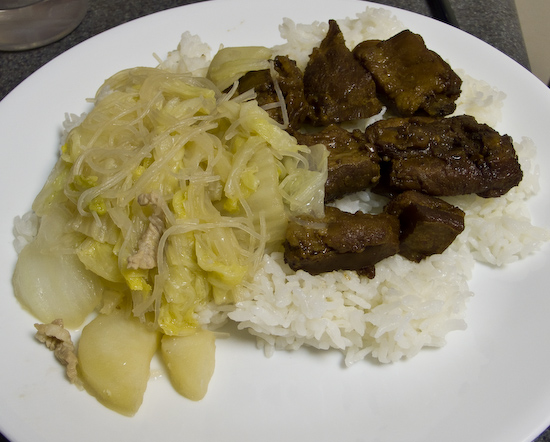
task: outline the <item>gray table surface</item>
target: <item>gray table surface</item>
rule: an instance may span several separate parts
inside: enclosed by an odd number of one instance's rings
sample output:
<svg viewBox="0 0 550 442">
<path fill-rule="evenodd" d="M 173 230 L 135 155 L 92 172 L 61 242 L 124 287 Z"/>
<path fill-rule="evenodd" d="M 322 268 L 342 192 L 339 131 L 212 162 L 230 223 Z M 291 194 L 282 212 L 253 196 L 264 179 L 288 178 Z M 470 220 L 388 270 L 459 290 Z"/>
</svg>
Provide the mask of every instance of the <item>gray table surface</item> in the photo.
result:
<svg viewBox="0 0 550 442">
<path fill-rule="evenodd" d="M 130 2 L 125 0 L 90 0 L 89 8 L 83 22 L 70 34 L 61 40 L 44 47 L 22 52 L 0 52 L 0 100 L 26 78 L 53 58 L 81 42 L 108 29 L 137 18 L 170 8 L 198 2 L 195 0 L 139 0 Z M 461 29 L 483 40 L 501 51 L 528 69 L 530 67 L 515 5 L 514 0 L 448 0 L 451 6 Z M 428 16 L 434 17 L 434 11 L 429 0 L 376 0 L 375 3 L 397 7 Z M 536 439 L 536 442 L 550 442 L 550 428 Z M 0 442 L 7 441 L 0 433 Z"/>
</svg>

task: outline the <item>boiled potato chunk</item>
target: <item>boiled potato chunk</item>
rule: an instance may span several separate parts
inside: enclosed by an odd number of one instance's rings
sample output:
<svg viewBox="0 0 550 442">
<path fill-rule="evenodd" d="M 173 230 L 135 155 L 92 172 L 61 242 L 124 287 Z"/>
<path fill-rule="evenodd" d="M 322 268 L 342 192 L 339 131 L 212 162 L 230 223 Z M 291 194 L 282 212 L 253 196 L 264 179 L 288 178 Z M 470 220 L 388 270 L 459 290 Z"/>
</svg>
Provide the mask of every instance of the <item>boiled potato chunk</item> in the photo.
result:
<svg viewBox="0 0 550 442">
<path fill-rule="evenodd" d="M 215 336 L 213 332 L 206 330 L 201 330 L 189 336 L 173 336 L 163 335 L 161 343 L 161 350 L 162 356 L 168 370 L 171 382 L 176 391 L 189 399 L 196 401 L 203 399 L 207 392 L 209 382 L 213 374 L 215 365 Z"/>
<path fill-rule="evenodd" d="M 158 334 L 150 329 L 135 318 L 129 318 L 119 313 L 114 313 L 110 315 L 100 315 L 83 328 L 78 347 L 78 358 L 80 374 L 86 389 L 107 407 L 124 415 L 131 416 L 137 412 L 141 405 L 150 375 L 150 363 L 158 347 Z"/>
</svg>

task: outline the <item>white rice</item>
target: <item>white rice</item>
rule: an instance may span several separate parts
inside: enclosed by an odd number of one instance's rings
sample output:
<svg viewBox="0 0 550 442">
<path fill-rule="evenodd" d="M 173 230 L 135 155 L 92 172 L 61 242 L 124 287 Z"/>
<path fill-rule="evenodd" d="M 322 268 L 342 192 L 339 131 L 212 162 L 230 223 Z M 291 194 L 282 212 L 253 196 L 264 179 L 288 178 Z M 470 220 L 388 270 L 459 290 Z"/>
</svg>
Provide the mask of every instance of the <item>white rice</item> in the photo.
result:
<svg viewBox="0 0 550 442">
<path fill-rule="evenodd" d="M 368 8 L 363 12 L 357 14 L 355 18 L 346 18 L 337 20 L 341 30 L 344 35 L 347 46 L 351 49 L 361 42 L 368 39 L 386 39 L 405 29 L 404 25 L 392 15 L 390 11 L 382 8 Z M 315 22 L 311 24 L 298 24 L 288 18 L 284 18 L 279 28 L 281 36 L 286 42 L 273 48 L 276 55 L 286 55 L 295 60 L 301 69 L 305 68 L 309 55 L 314 47 L 318 46 L 328 31 L 328 22 Z"/>
<path fill-rule="evenodd" d="M 179 73 L 191 73 L 197 76 L 205 76 L 211 59 L 211 49 L 209 45 L 201 41 L 200 37 L 192 34 L 187 31 L 182 34 L 177 49 L 168 53 L 165 59 L 159 59 L 159 67 L 168 70 Z"/>
<path fill-rule="evenodd" d="M 33 211 L 29 211 L 22 216 L 16 216 L 14 220 L 13 234 L 14 236 L 13 245 L 16 252 L 18 253 L 22 250 L 24 246 L 33 241 L 38 232 L 39 222 L 39 218 Z"/>
</svg>

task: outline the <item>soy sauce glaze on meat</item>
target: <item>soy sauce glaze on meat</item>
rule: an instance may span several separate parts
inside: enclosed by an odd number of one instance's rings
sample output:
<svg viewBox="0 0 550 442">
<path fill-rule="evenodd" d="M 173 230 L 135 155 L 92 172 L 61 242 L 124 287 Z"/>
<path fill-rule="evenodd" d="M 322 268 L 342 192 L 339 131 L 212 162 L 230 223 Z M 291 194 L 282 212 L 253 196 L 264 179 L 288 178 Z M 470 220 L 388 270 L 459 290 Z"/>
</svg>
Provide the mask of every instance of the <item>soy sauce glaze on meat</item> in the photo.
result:
<svg viewBox="0 0 550 442">
<path fill-rule="evenodd" d="M 400 241 L 399 254 L 412 261 L 419 262 L 423 259 L 434 254 L 440 254 L 447 248 L 464 229 L 464 211 L 436 197 L 426 195 L 416 191 L 405 191 L 394 198 L 384 207 L 384 212 L 398 217 L 400 224 Z"/>
<path fill-rule="evenodd" d="M 372 144 L 367 143 L 364 132 L 358 130 L 350 131 L 333 124 L 318 132 L 302 133 L 295 131 L 290 132 L 296 137 L 298 143 L 309 146 L 316 144 L 324 144 L 329 151 L 328 162 L 328 175 L 325 187 L 325 202 L 331 202 L 347 194 L 367 189 L 377 183 L 380 177 L 380 159 Z"/>
<path fill-rule="evenodd" d="M 354 214 L 344 212 L 334 207 L 327 206 L 324 217 L 320 219 L 306 216 L 290 221 L 286 233 L 285 260 L 293 270 L 304 270 L 311 274 L 319 274 L 325 272 L 344 269 L 355 270 L 372 278 L 375 272 L 375 264 L 385 258 L 394 255 L 399 249 L 399 238 L 400 228 L 397 216 L 385 213 L 374 215 L 358 212 Z"/>
<path fill-rule="evenodd" d="M 379 193 L 393 194 L 407 190 L 416 190 L 430 195 L 441 196 L 460 195 L 474 193 L 484 197 L 497 197 L 503 195 L 520 183 L 523 176 L 511 137 L 499 133 L 487 125 L 478 123 L 472 116 L 462 116 L 439 118 L 424 117 L 394 118 L 379 121 L 369 126 L 366 130 L 367 141 L 373 144 L 383 162 L 381 183 Z"/>
<path fill-rule="evenodd" d="M 400 116 L 411 116 L 417 114 L 424 114 L 432 116 L 443 116 L 451 114 L 456 108 L 455 102 L 461 91 L 462 80 L 440 56 L 427 48 L 421 36 L 406 30 L 385 41 L 366 41 L 359 44 L 353 49 L 353 54 L 372 75 L 379 92 L 383 97 L 385 103 Z"/>
<path fill-rule="evenodd" d="M 314 125 L 323 126 L 333 123 L 338 123 L 370 117 L 379 113 L 382 109 L 382 105 L 376 94 L 376 87 L 370 73 L 363 68 L 347 47 L 342 33 L 336 21 L 330 19 L 328 32 L 318 48 L 314 48 L 304 72 L 304 88 L 306 99 L 313 109 L 311 121 Z"/>
<path fill-rule="evenodd" d="M 314 48 L 303 74 L 287 56 L 274 59 L 275 80 L 269 70 L 248 73 L 242 78 L 239 93 L 253 88 L 261 105 L 279 102 L 273 81 L 278 81 L 288 113 L 288 131 L 303 145 L 324 144 L 329 151 L 325 201 L 329 203 L 349 193 L 369 189 L 392 198 L 382 214 L 346 213 L 327 205 L 324 219 L 304 218 L 289 221 L 285 245 L 285 259 L 291 268 L 316 274 L 333 270 L 352 269 L 373 278 L 374 265 L 382 259 L 397 253 L 415 262 L 444 251 L 464 228 L 464 212 L 436 197 L 475 193 L 484 198 L 502 196 L 520 182 L 523 176 L 511 138 L 466 115 L 449 117 L 456 109 L 455 103 L 461 92 L 462 80 L 440 56 L 426 47 L 423 39 L 410 31 L 404 31 L 385 41 L 364 41 L 350 51 L 336 22 L 331 19 L 328 32 L 318 48 Z M 384 119 L 368 126 L 364 132 L 344 129 L 341 124 L 371 117 L 381 112 L 382 102 L 389 107 Z M 270 115 L 283 124 L 282 112 L 271 108 Z"/>
<path fill-rule="evenodd" d="M 302 71 L 296 66 L 296 62 L 285 56 L 277 56 L 273 61 L 273 66 L 276 77 L 276 81 L 284 98 L 288 119 L 288 126 L 291 128 L 300 128 L 312 113 L 311 106 L 307 103 L 304 92 L 303 75 Z M 239 95 L 251 89 L 255 90 L 258 103 L 259 106 L 264 106 L 279 102 L 279 97 L 277 92 L 270 68 L 258 71 L 251 71 L 246 74 L 239 80 L 238 91 Z M 281 107 L 277 106 L 272 108 L 267 108 L 268 115 L 281 124 L 285 123 Z"/>
</svg>

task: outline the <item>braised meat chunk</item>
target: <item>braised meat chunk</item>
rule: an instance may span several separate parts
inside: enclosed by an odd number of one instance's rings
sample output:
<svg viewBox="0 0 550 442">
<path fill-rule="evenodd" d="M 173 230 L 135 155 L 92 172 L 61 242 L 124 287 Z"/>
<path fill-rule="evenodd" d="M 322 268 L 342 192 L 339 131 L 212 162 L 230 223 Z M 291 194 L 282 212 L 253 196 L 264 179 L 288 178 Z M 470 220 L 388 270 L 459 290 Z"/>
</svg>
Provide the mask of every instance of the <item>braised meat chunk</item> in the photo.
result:
<svg viewBox="0 0 550 442">
<path fill-rule="evenodd" d="M 388 106 L 402 116 L 410 116 L 423 113 L 432 116 L 443 116 L 451 114 L 456 108 L 455 102 L 461 92 L 462 80 L 440 56 L 427 48 L 421 36 L 406 29 L 388 40 L 380 41 L 366 41 L 359 44 L 353 49 L 353 54 L 372 75 L 379 91 L 388 102 Z"/>
<path fill-rule="evenodd" d="M 285 247 L 285 260 L 293 270 L 303 270 L 313 275 L 336 270 L 355 270 L 371 278 L 375 275 L 375 264 L 385 258 L 397 254 L 399 247 L 399 222 L 396 216 L 385 213 L 374 215 L 358 212 L 354 214 L 344 212 L 328 205 L 325 209 L 325 216 L 321 219 L 305 217 L 301 217 L 290 222 L 287 229 Z"/>
<path fill-rule="evenodd" d="M 295 61 L 286 56 L 277 56 L 273 61 L 274 73 L 276 77 L 274 82 L 270 69 L 249 72 L 239 79 L 238 92 L 240 94 L 252 89 L 256 92 L 258 104 L 266 109 L 270 117 L 282 124 L 285 123 L 282 110 L 280 106 L 270 107 L 268 106 L 281 102 L 275 84 L 275 80 L 285 102 L 289 127 L 299 128 L 306 119 L 310 113 L 311 109 L 305 98 L 303 80 L 303 73 L 296 65 Z"/>
<path fill-rule="evenodd" d="M 357 129 L 351 132 L 336 125 L 329 125 L 320 132 L 304 134 L 295 132 L 291 133 L 297 138 L 298 143 L 309 146 L 316 144 L 324 144 L 329 151 L 328 162 L 328 175 L 325 187 L 325 202 L 330 202 L 347 194 L 367 189 L 379 181 L 380 173 L 379 157 L 373 146 L 368 144 L 363 133 Z"/>
<path fill-rule="evenodd" d="M 436 197 L 425 195 L 416 191 L 406 191 L 392 199 L 384 209 L 386 213 L 397 216 L 400 223 L 400 247 L 399 254 L 412 261 L 419 262 L 426 257 L 444 252 L 447 248 L 464 229 L 464 211 Z"/>
<path fill-rule="evenodd" d="M 379 121 L 367 127 L 365 134 L 368 142 L 374 145 L 382 161 L 380 185 L 376 191 L 390 195 L 407 190 L 416 190 L 433 196 L 445 196 L 475 193 L 483 197 L 499 197 L 521 182 L 523 175 L 510 135 L 502 135 L 487 125 L 478 123 L 473 117 L 464 115 L 455 117 L 439 118 L 425 117 L 393 118 Z"/>
<path fill-rule="evenodd" d="M 312 124 L 325 126 L 330 124 L 366 118 L 378 113 L 382 110 L 382 105 L 376 95 L 376 87 L 371 76 L 354 57 L 350 50 L 346 46 L 344 38 L 336 21 L 330 19 L 328 32 L 318 48 L 314 48 L 304 72 L 304 88 L 306 99 L 313 108 Z"/>
</svg>

